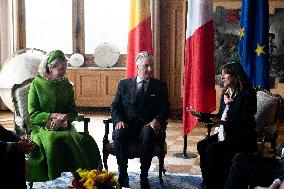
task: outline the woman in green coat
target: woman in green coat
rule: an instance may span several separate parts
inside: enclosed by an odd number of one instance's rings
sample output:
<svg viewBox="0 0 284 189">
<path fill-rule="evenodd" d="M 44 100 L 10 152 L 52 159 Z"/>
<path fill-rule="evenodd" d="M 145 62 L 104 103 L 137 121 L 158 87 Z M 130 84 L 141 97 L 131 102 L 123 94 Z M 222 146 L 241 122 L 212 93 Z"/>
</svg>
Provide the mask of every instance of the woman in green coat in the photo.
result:
<svg viewBox="0 0 284 189">
<path fill-rule="evenodd" d="M 35 77 L 31 84 L 28 96 L 28 109 L 30 120 L 32 127 L 32 140 L 35 144 L 33 147 L 33 151 L 29 154 L 28 159 L 31 174 L 29 181 L 43 181 L 52 180 L 60 176 L 61 172 L 74 171 L 79 168 L 92 169 L 98 169 L 101 165 L 101 159 L 99 150 L 95 141 L 90 135 L 78 133 L 75 129 L 71 122 L 75 120 L 77 113 L 75 107 L 74 92 L 72 86 L 66 76 L 67 60 L 65 54 L 59 50 L 55 50 L 48 54 L 45 59 L 40 63 L 39 70 L 39 76 Z"/>
</svg>

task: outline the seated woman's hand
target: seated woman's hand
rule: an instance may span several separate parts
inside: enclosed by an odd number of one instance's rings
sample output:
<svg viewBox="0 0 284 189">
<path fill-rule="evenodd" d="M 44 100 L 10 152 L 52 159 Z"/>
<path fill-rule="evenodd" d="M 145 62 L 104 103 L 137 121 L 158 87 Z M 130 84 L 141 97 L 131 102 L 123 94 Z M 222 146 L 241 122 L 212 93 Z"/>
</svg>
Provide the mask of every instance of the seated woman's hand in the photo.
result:
<svg viewBox="0 0 284 189">
<path fill-rule="evenodd" d="M 53 119 L 51 123 L 51 129 L 54 130 L 61 130 L 67 128 L 68 124 L 67 125 L 67 121 L 64 121 L 60 119 Z"/>
<path fill-rule="evenodd" d="M 53 113 L 50 115 L 50 119 L 54 120 L 55 119 L 63 121 L 68 121 L 68 115 L 67 114 L 57 113 Z"/>
<path fill-rule="evenodd" d="M 217 124 L 222 124 L 223 125 L 227 124 L 227 121 L 222 120 L 216 117 L 212 117 L 211 119 L 210 117 L 210 121 Z"/>
<path fill-rule="evenodd" d="M 51 119 L 53 120 L 49 120 L 46 125 L 46 129 L 49 130 L 55 131 L 58 130 L 63 130 L 67 128 L 68 126 L 68 122 L 66 121 L 60 120 L 62 119 Z"/>
<path fill-rule="evenodd" d="M 200 118 L 201 116 L 200 112 L 199 112 L 191 106 L 188 108 L 187 106 L 186 111 L 191 113 L 191 115 L 196 116 L 194 117 Z"/>
<path fill-rule="evenodd" d="M 68 122 L 67 121 L 63 121 L 61 125 L 62 126 L 60 127 L 64 129 L 68 127 Z"/>
<path fill-rule="evenodd" d="M 233 102 L 233 101 L 232 97 L 231 99 L 228 93 L 225 93 L 224 96 L 224 102 L 225 104 L 229 104 L 229 103 Z"/>
</svg>

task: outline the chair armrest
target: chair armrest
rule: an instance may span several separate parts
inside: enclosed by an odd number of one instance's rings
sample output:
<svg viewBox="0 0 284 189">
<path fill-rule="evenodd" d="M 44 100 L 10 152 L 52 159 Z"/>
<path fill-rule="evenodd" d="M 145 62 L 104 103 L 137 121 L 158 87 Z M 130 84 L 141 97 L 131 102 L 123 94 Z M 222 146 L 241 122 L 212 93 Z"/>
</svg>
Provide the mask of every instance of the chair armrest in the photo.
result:
<svg viewBox="0 0 284 189">
<path fill-rule="evenodd" d="M 84 132 L 87 133 L 88 133 L 88 125 L 90 121 L 90 118 L 85 117 L 83 114 L 78 114 L 76 118 L 75 117 L 75 121 L 82 122 L 84 122 Z"/>
<path fill-rule="evenodd" d="M 14 117 L 15 127 L 15 131 L 17 135 L 25 137 L 29 137 L 30 132 L 25 123 L 24 117 L 16 115 Z"/>
<path fill-rule="evenodd" d="M 24 127 L 24 118 L 21 116 L 15 116 L 14 118 L 15 124 L 19 126 Z"/>
<path fill-rule="evenodd" d="M 103 144 L 108 144 L 109 142 L 108 136 L 109 134 L 109 126 L 111 122 L 112 124 L 112 118 L 108 118 L 108 119 L 103 120 L 103 122 L 105 125 L 105 133 L 103 139 Z"/>
<path fill-rule="evenodd" d="M 206 137 L 209 137 L 211 132 L 211 130 L 214 126 L 215 128 L 217 124 L 213 122 L 203 122 L 205 127 L 207 128 L 207 133 Z"/>
</svg>

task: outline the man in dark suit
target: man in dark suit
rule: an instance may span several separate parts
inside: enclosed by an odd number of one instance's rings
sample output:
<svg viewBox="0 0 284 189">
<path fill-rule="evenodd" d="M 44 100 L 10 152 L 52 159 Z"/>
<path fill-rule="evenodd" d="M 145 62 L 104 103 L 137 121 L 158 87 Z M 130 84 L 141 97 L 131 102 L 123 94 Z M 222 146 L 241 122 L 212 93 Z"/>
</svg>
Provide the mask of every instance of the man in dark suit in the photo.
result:
<svg viewBox="0 0 284 189">
<path fill-rule="evenodd" d="M 141 164 L 141 173 L 140 177 L 141 181 L 141 188 L 150 188 L 148 178 L 148 171 L 150 167 L 155 143 L 160 142 L 165 139 L 162 135 L 162 130 L 165 130 L 167 118 L 168 118 L 169 110 L 168 94 L 167 87 L 165 83 L 152 77 L 153 71 L 153 57 L 150 53 L 143 51 L 138 54 L 135 61 L 137 68 L 137 78 L 122 79 L 119 83 L 118 88 L 111 106 L 111 114 L 115 128 L 113 132 L 113 138 L 115 146 L 115 150 L 117 161 L 119 168 L 119 183 L 123 186 L 128 187 L 128 181 L 127 169 L 128 159 L 128 144 L 132 142 L 140 142 L 142 145 L 142 155 L 140 160 Z"/>
<path fill-rule="evenodd" d="M 12 132 L 7 130 L 1 125 L 0 126 L 0 162 L 1 166 L 0 177 L 0 183 L 4 184 L 5 186 L 5 183 L 9 185 L 11 189 L 21 189 L 26 188 L 25 173 L 25 153 L 29 153 L 32 149 L 32 144 L 29 140 L 25 139 L 21 139 L 20 137 L 16 135 Z"/>
<path fill-rule="evenodd" d="M 283 185 L 284 175 L 284 142 L 279 148 L 278 153 L 281 158 L 280 160 L 275 159 L 261 156 L 257 156 L 253 154 L 245 153 L 240 153 L 235 156 L 233 162 L 228 179 L 226 183 L 225 189 L 247 189 L 249 185 L 252 186 L 256 186 L 269 187 L 269 189 L 276 189 L 284 187 L 284 186 L 280 187 L 280 184 Z"/>
</svg>

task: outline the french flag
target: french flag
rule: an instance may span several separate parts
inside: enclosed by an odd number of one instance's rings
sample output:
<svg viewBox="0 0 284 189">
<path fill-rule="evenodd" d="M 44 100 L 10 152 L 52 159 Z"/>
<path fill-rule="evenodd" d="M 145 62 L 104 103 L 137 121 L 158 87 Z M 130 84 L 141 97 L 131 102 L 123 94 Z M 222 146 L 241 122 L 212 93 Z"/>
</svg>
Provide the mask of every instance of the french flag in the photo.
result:
<svg viewBox="0 0 284 189">
<path fill-rule="evenodd" d="M 214 56 L 214 41 L 213 18 L 213 5 L 212 0 L 189 0 L 188 3 L 187 26 L 186 36 L 185 53 L 184 78 L 183 89 L 183 131 L 184 137 L 193 129 L 197 122 L 196 119 L 186 110 L 191 106 L 198 111 L 209 113 L 216 109 L 215 75 Z"/>
</svg>

